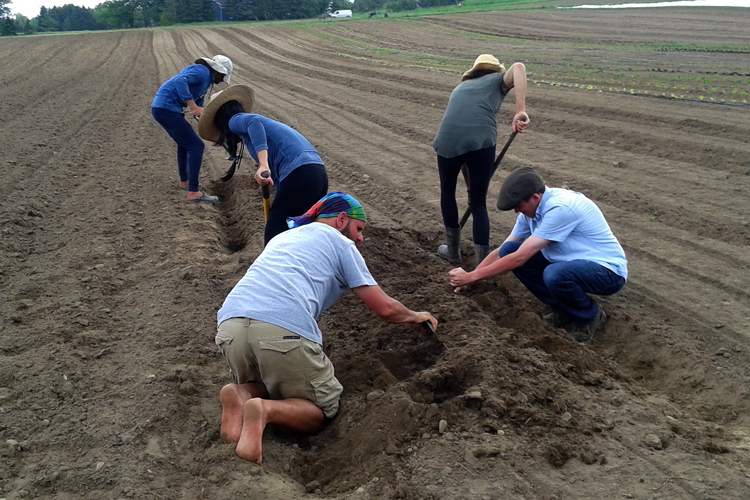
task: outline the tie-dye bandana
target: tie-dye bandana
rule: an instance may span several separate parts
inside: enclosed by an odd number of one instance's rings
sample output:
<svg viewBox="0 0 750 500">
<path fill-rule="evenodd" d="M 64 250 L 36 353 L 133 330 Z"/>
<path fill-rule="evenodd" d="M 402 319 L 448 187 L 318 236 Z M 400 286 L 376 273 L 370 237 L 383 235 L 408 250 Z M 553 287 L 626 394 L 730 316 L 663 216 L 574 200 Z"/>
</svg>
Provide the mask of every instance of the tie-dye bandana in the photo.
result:
<svg viewBox="0 0 750 500">
<path fill-rule="evenodd" d="M 319 218 L 332 218 L 336 217 L 342 212 L 346 213 L 348 217 L 366 222 L 366 216 L 363 208 L 359 202 L 348 194 L 338 192 L 334 192 L 327 195 L 310 208 L 304 215 L 296 217 L 291 217 L 287 218 L 287 223 L 290 228 L 294 228 L 311 223 Z"/>
</svg>

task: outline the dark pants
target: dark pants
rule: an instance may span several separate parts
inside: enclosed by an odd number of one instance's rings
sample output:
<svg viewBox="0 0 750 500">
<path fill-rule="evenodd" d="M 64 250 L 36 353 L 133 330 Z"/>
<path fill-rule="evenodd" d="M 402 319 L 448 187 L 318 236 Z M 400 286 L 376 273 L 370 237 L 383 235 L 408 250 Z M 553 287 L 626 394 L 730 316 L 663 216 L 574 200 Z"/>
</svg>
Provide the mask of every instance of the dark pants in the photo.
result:
<svg viewBox="0 0 750 500">
<path fill-rule="evenodd" d="M 328 193 L 328 180 L 326 171 L 323 165 L 313 164 L 299 166 L 294 170 L 282 181 L 276 185 L 276 192 L 273 203 L 270 209 L 264 235 L 264 246 L 268 243 L 273 237 L 289 229 L 286 221 L 287 217 L 294 217 L 302 215 Z"/>
<path fill-rule="evenodd" d="M 541 301 L 550 306 L 553 312 L 566 314 L 578 325 L 586 325 L 595 319 L 599 311 L 599 305 L 586 294 L 610 295 L 619 291 L 624 285 L 625 279 L 612 271 L 594 262 L 583 260 L 574 260 L 566 262 L 551 263 L 539 251 L 523 265 L 513 270 L 516 277 Z M 507 242 L 502 245 L 499 254 L 501 258 L 518 250 L 522 242 Z"/>
<path fill-rule="evenodd" d="M 184 117 L 183 114 L 161 108 L 151 108 L 153 117 L 168 133 L 177 144 L 177 156 L 179 177 L 182 182 L 188 181 L 188 191 L 199 191 L 199 177 L 203 154 L 205 146 L 193 128 Z"/>
<path fill-rule="evenodd" d="M 440 202 L 444 225 L 450 228 L 459 228 L 459 219 L 456 198 L 457 179 L 461 170 L 461 166 L 465 163 L 468 167 L 470 188 L 468 193 L 473 221 L 473 240 L 475 244 L 489 246 L 489 220 L 486 205 L 486 198 L 492 173 L 495 155 L 495 146 L 471 152 L 452 158 L 445 158 L 438 155 L 437 160 L 441 186 L 441 197 Z"/>
</svg>

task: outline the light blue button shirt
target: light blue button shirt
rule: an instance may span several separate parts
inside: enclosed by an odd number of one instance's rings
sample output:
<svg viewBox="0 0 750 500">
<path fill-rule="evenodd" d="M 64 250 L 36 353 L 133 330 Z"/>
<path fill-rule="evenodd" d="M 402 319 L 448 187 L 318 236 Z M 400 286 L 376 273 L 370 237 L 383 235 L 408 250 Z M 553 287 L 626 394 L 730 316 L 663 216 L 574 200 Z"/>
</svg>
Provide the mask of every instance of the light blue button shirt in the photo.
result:
<svg viewBox="0 0 750 500">
<path fill-rule="evenodd" d="M 549 262 L 565 262 L 575 260 L 585 260 L 597 263 L 609 269 L 627 280 L 627 261 L 623 248 L 612 232 L 602 213 L 595 203 L 580 193 L 564 189 L 547 187 L 539 204 L 534 219 L 519 213 L 511 235 L 523 239 L 533 235 L 551 242 L 540 251 Z"/>
</svg>

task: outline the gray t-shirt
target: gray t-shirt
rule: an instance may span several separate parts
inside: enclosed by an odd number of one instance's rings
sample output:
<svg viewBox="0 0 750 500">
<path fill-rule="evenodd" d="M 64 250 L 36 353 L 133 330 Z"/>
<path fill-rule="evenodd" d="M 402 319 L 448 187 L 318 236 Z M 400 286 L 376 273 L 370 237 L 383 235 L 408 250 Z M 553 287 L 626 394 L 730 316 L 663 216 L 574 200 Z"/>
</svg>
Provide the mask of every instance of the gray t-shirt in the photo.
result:
<svg viewBox="0 0 750 500">
<path fill-rule="evenodd" d="M 322 334 L 315 320 L 327 309 L 348 289 L 360 286 L 377 286 L 376 282 L 370 274 L 363 258 L 353 242 L 334 228 L 324 223 L 313 223 L 286 231 L 273 238 L 227 297 L 218 313 L 218 324 L 230 318 L 239 317 L 251 318 L 273 324 L 284 328 L 322 345 Z"/>
<path fill-rule="evenodd" d="M 476 79 L 467 80 L 458 85 L 452 92 L 443 118 L 436 137 L 433 142 L 433 147 L 437 154 L 445 158 L 452 158 L 473 151 L 495 146 L 497 141 L 497 128 L 496 115 L 506 94 L 502 91 L 504 73 L 492 73 Z"/>
</svg>

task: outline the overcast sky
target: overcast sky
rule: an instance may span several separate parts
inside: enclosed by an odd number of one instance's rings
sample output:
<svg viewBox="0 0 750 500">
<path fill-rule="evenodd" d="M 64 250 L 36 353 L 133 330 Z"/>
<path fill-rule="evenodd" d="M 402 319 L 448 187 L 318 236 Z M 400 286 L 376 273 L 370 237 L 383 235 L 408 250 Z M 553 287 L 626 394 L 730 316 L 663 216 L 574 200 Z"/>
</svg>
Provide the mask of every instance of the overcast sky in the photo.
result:
<svg viewBox="0 0 750 500">
<path fill-rule="evenodd" d="M 42 5 L 47 8 L 63 6 L 67 4 L 71 4 L 82 7 L 93 8 L 97 5 L 104 2 L 106 0 L 11 0 L 9 7 L 12 14 L 21 14 L 31 19 L 38 16 Z"/>
</svg>

